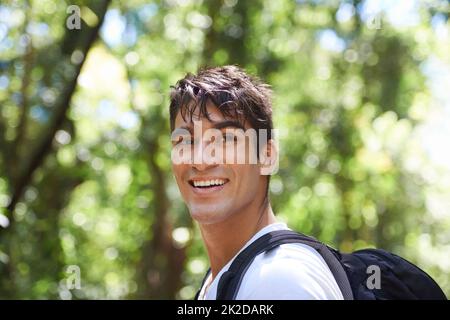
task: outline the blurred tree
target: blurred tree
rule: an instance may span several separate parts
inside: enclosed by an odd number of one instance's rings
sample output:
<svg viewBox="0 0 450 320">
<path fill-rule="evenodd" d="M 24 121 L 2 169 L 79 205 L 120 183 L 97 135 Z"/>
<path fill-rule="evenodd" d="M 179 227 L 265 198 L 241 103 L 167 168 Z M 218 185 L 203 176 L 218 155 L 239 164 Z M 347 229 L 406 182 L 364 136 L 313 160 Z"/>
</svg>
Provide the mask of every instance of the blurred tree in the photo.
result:
<svg viewBox="0 0 450 320">
<path fill-rule="evenodd" d="M 415 1 L 412 12 L 405 11 L 404 17 L 417 15 L 412 26 L 409 21 L 390 17 L 398 3 L 376 10 L 372 0 L 334 2 L 310 1 L 166 0 L 150 1 L 78 1 L 82 20 L 81 30 L 68 30 L 66 26 L 68 1 L 9 1 L 0 5 L 0 209 L 0 298 L 136 298 L 153 299 L 192 298 L 208 263 L 198 231 L 180 197 L 170 169 L 170 141 L 168 106 L 169 87 L 188 72 L 194 72 L 200 67 L 236 63 L 274 86 L 274 126 L 280 130 L 280 170 L 271 180 L 271 197 L 275 212 L 293 228 L 313 235 L 345 251 L 376 246 L 401 254 L 422 266 L 450 293 L 448 248 L 450 223 L 447 215 L 436 216 L 430 192 L 441 187 L 443 196 L 448 195 L 447 176 L 431 163 L 417 141 L 417 130 L 435 107 L 426 69 L 427 64 L 438 59 L 448 68 L 449 3 L 441 0 L 434 3 Z M 70 265 L 80 266 L 82 289 L 73 291 L 65 287 L 66 268 Z"/>
<path fill-rule="evenodd" d="M 32 8 L 29 3 L 25 3 L 22 44 L 25 48 L 22 62 L 16 61 L 16 70 L 20 70 L 18 77 L 22 76 L 20 93 L 17 98 L 19 101 L 18 122 L 13 139 L 2 139 L 2 157 L 2 171 L 7 173 L 7 183 L 10 187 L 11 195 L 6 209 L 10 212 L 8 230 L 3 230 L 0 235 L 4 249 L 4 253 L 8 258 L 5 264 L 0 265 L 0 273 L 5 274 L 2 280 L 1 288 L 9 288 L 5 292 L 7 297 L 12 298 L 16 297 L 14 284 L 20 276 L 14 273 L 15 264 L 20 264 L 12 258 L 20 251 L 15 248 L 17 240 L 13 234 L 15 230 L 15 219 L 13 213 L 26 188 L 31 185 L 35 171 L 43 166 L 45 158 L 51 151 L 56 132 L 64 126 L 71 126 L 66 116 L 84 60 L 96 38 L 108 6 L 109 1 L 101 1 L 92 6 L 92 13 L 97 20 L 90 26 L 83 22 L 80 30 L 71 30 L 67 29 L 60 45 L 56 43 L 52 46 L 34 53 L 33 39 L 29 31 L 31 24 L 30 17 Z M 55 164 L 46 169 L 37 185 L 53 180 L 52 186 L 56 188 L 60 184 L 61 197 L 46 199 L 46 192 L 40 193 L 40 201 L 45 201 L 40 206 L 42 216 L 36 217 L 42 225 L 37 231 L 37 239 L 41 240 L 44 255 L 48 254 L 54 259 L 50 259 L 51 268 L 46 268 L 42 265 L 44 273 L 37 273 L 41 278 L 46 272 L 55 282 L 61 261 L 59 245 L 52 245 L 58 235 L 58 214 L 64 206 L 64 202 L 60 203 L 79 182 L 71 181 L 70 175 L 64 175 L 60 178 L 53 176 L 58 168 Z M 53 55 L 54 65 L 47 65 L 48 79 L 55 78 L 55 83 L 48 81 L 44 84 L 59 91 L 57 98 L 47 99 L 41 96 L 31 96 L 30 89 L 32 85 L 39 88 L 39 82 L 32 82 L 33 58 L 36 54 L 36 61 L 42 61 L 47 54 Z M 30 104 L 38 101 L 47 105 L 50 115 L 44 119 L 39 119 L 41 124 L 32 123 L 28 126 Z M 32 130 L 28 127 L 32 127 L 34 135 L 26 135 Z M 56 295 L 56 289 L 49 294 Z M 0 119 L 4 128 L 4 120 Z"/>
</svg>

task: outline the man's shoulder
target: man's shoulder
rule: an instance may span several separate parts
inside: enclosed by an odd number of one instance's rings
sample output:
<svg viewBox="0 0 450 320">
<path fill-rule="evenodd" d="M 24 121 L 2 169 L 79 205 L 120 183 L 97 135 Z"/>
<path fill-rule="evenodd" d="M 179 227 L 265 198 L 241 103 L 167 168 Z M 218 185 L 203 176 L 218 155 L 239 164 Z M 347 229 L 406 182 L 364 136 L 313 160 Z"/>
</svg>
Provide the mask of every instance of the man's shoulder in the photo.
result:
<svg viewBox="0 0 450 320">
<path fill-rule="evenodd" d="M 280 279 L 286 278 L 288 280 L 297 277 L 303 277 L 310 274 L 310 272 L 322 272 L 326 273 L 329 269 L 325 262 L 319 253 L 313 248 L 304 244 L 291 243 L 293 244 L 283 244 L 268 252 L 258 255 L 250 266 L 251 271 L 255 271 L 255 274 L 262 278 L 267 279 L 271 277 L 276 277 Z"/>
<path fill-rule="evenodd" d="M 250 266 L 243 279 L 239 293 L 237 298 L 244 299 L 339 299 L 341 294 L 332 274 L 325 262 L 318 252 L 314 249 L 304 244 L 284 244 L 268 252 L 258 255 Z"/>
</svg>

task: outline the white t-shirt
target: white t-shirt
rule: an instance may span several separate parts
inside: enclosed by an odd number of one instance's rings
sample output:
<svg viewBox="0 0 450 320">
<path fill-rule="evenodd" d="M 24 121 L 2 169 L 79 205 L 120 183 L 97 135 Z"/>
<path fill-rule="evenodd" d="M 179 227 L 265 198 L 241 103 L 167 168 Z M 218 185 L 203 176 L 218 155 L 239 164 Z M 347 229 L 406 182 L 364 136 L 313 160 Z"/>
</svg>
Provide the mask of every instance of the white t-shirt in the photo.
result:
<svg viewBox="0 0 450 320">
<path fill-rule="evenodd" d="M 303 244 L 296 243 L 292 244 L 284 244 L 266 253 L 259 254 L 250 265 L 243 278 L 236 297 L 237 300 L 343 300 L 342 294 L 328 266 L 320 254 L 315 249 Z M 211 273 L 205 282 L 199 296 L 199 300 L 216 300 L 218 282 L 223 273 L 229 268 L 236 255 L 233 259 L 226 264 L 211 283 Z M 255 234 L 244 246 L 241 251 L 261 236 L 269 232 L 277 230 L 291 230 L 283 223 L 275 223 L 265 227 Z"/>
</svg>

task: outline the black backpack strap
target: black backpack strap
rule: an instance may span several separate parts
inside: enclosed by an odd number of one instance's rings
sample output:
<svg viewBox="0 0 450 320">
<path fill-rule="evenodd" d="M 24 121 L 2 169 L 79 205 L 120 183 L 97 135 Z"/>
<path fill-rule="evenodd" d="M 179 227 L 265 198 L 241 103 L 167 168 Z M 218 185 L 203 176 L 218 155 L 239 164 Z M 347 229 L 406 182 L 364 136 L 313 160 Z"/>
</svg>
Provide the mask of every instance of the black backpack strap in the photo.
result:
<svg viewBox="0 0 450 320">
<path fill-rule="evenodd" d="M 198 300 L 199 298 L 200 293 L 205 283 L 208 278 L 211 271 L 211 269 L 209 268 L 206 273 L 202 281 L 200 288 L 197 292 L 194 298 L 194 300 Z"/>
<path fill-rule="evenodd" d="M 282 244 L 299 243 L 310 246 L 319 252 L 329 267 L 343 295 L 344 299 L 349 300 L 353 300 L 353 293 L 346 273 L 341 264 L 331 249 L 322 243 L 315 239 L 289 230 L 278 230 L 263 235 L 239 253 L 230 266 L 228 270 L 220 278 L 217 291 L 217 300 L 235 300 L 243 278 L 250 265 L 258 254 L 268 251 Z"/>
</svg>

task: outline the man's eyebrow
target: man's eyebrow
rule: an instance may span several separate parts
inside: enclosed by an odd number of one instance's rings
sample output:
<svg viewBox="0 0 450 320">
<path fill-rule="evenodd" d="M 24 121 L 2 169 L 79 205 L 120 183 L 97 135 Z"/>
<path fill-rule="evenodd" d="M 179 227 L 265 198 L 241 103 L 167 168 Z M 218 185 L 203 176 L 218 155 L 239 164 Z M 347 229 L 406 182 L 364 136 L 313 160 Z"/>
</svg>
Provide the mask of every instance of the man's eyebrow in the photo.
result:
<svg viewBox="0 0 450 320">
<path fill-rule="evenodd" d="M 229 127 L 232 127 L 240 129 L 245 130 L 245 128 L 239 121 L 235 120 L 224 120 L 226 121 L 214 122 L 213 124 L 213 128 L 217 129 L 221 129 Z M 190 126 L 184 126 L 174 129 L 173 134 L 179 134 L 184 133 L 184 130 L 188 131 L 191 134 L 193 134 L 193 129 L 192 125 Z"/>
<path fill-rule="evenodd" d="M 181 126 L 183 127 L 176 128 L 174 129 L 173 134 L 180 134 L 185 133 L 184 130 L 185 130 L 192 134 L 193 132 L 193 130 L 191 126 Z"/>
<path fill-rule="evenodd" d="M 227 120 L 223 121 L 214 123 L 213 127 L 220 130 L 221 129 L 229 127 L 239 128 L 240 129 L 245 130 L 245 128 L 239 121 L 233 120 Z"/>
</svg>

